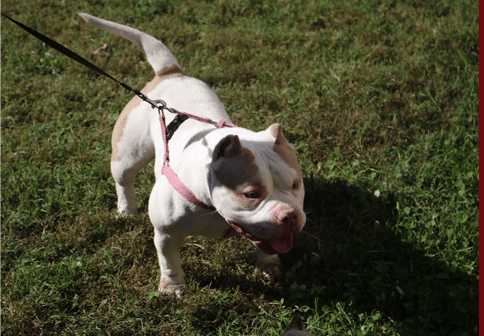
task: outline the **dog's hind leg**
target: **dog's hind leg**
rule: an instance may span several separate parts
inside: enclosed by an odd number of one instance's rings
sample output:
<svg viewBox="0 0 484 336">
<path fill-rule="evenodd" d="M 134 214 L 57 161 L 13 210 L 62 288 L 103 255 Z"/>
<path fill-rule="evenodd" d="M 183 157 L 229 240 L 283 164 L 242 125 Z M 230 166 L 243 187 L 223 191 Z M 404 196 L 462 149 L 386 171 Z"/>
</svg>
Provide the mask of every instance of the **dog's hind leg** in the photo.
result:
<svg viewBox="0 0 484 336">
<path fill-rule="evenodd" d="M 155 155 L 155 151 L 150 132 L 150 114 L 157 112 L 145 107 L 140 98 L 134 97 L 127 105 L 118 119 L 114 128 L 112 138 L 111 172 L 116 184 L 116 190 L 118 198 L 118 213 L 126 215 L 137 215 L 135 191 L 135 180 L 138 172 L 154 159 Z"/>
<path fill-rule="evenodd" d="M 125 165 L 122 161 L 120 162 L 111 161 L 111 172 L 116 183 L 117 203 L 117 212 L 124 215 L 136 215 L 137 213 L 135 190 L 135 180 L 138 173 L 152 159 L 140 161 L 133 165 Z"/>
</svg>

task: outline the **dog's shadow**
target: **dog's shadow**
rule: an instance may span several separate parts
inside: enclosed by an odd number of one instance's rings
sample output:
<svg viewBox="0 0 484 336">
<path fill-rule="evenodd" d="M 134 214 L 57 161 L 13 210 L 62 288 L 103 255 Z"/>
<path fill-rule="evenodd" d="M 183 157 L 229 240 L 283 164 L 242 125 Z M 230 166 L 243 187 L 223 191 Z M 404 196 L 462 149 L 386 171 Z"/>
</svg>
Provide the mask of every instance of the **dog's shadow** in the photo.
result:
<svg viewBox="0 0 484 336">
<path fill-rule="evenodd" d="M 273 285 L 261 278 L 254 277 L 250 279 L 241 272 L 235 273 L 230 270 L 241 265 L 253 265 L 252 255 L 244 254 L 236 260 L 218 263 L 224 265 L 220 272 L 207 272 L 213 268 L 208 266 L 205 273 L 200 270 L 187 271 L 199 287 L 240 292 L 249 297 L 262 295 L 266 301 L 284 299 L 284 305 L 318 307 L 344 304 L 346 312 L 357 316 L 362 313 L 369 316 L 375 311 L 381 312 L 383 316 L 397 322 L 402 332 L 422 329 L 439 334 L 452 333 L 455 326 L 463 326 L 459 331 L 475 334 L 478 319 L 478 279 L 448 265 L 436 258 L 426 255 L 424 248 L 406 240 L 407 228 L 399 228 L 396 196 L 349 185 L 346 181 L 326 182 L 309 178 L 304 181 L 306 190 L 305 205 L 308 220 L 302 232 L 296 235 L 293 249 L 280 257 L 286 272 L 281 285 Z M 238 236 L 226 250 L 247 249 L 238 244 L 247 239 Z M 201 308 L 194 316 L 203 316 L 202 322 L 213 307 L 205 309 Z M 212 241 L 207 244 L 220 244 L 220 241 Z"/>
<path fill-rule="evenodd" d="M 478 280 L 426 254 L 423 246 L 417 246 L 407 240 L 408 229 L 399 227 L 396 196 L 354 187 L 344 181 L 330 182 L 308 179 L 305 183 L 306 191 L 305 208 L 308 212 L 308 220 L 305 228 L 296 238 L 293 250 L 280 258 L 287 269 L 283 295 L 286 304 L 314 306 L 316 301 L 319 306 L 341 303 L 347 306 L 356 316 L 362 312 L 371 315 L 372 311 L 377 310 L 398 323 L 403 332 L 408 328 L 423 328 L 440 334 L 454 331 L 455 326 L 462 325 L 462 330 L 472 334 L 476 331 L 466 326 L 477 326 Z"/>
</svg>

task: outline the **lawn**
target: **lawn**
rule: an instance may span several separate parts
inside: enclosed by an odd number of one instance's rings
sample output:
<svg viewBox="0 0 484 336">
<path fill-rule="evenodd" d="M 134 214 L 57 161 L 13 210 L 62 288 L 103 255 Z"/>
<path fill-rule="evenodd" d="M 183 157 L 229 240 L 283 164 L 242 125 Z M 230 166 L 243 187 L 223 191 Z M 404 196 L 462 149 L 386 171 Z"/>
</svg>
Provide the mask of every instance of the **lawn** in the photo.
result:
<svg viewBox="0 0 484 336">
<path fill-rule="evenodd" d="M 9 335 L 280 335 L 296 310 L 300 310 L 306 330 L 319 335 L 478 335 L 479 167 L 478 142 L 479 1 L 360 1 L 192 0 L 84 1 L 76 2 L 37 0 L 24 2 L 4 0 L 1 11 L 58 41 L 137 90 L 153 77 L 153 71 L 136 45 L 88 25 L 75 13 L 84 12 L 138 28 L 162 40 L 173 52 L 186 73 L 207 82 L 217 92 L 235 124 L 258 131 L 275 122 L 283 123 L 285 135 L 297 148 L 306 190 L 305 207 L 308 219 L 304 230 L 296 236 L 293 250 L 280 256 L 285 270 L 283 282 L 272 285 L 253 265 L 251 243 L 242 236 L 220 241 L 191 236 L 182 249 L 182 262 L 187 278 L 186 295 L 179 300 L 156 292 L 159 276 L 152 226 L 147 215 L 148 199 L 154 180 L 152 164 L 139 175 L 137 185 L 139 218 L 117 218 L 114 182 L 110 174 L 110 133 L 122 108 L 133 97 L 120 86 L 65 57 L 3 18 L 1 24 L 1 169 L 1 333 Z M 106 44 L 106 49 L 95 56 L 92 52 Z"/>
</svg>

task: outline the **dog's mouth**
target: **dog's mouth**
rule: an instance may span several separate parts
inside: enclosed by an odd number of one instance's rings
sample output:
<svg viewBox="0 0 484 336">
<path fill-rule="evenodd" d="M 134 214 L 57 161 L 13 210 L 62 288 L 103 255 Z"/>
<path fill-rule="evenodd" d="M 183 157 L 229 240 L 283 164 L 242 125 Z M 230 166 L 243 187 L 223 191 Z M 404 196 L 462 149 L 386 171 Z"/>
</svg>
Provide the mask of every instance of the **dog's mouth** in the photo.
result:
<svg viewBox="0 0 484 336">
<path fill-rule="evenodd" d="M 280 238 L 276 239 L 269 239 L 265 240 L 261 239 L 247 231 L 239 225 L 231 220 L 226 220 L 232 227 L 232 231 L 225 236 L 227 237 L 233 236 L 236 232 L 250 239 L 253 243 L 253 244 L 264 252 L 271 255 L 276 254 L 280 254 L 285 253 L 291 250 L 293 246 L 293 234 L 289 231 L 284 233 Z"/>
</svg>

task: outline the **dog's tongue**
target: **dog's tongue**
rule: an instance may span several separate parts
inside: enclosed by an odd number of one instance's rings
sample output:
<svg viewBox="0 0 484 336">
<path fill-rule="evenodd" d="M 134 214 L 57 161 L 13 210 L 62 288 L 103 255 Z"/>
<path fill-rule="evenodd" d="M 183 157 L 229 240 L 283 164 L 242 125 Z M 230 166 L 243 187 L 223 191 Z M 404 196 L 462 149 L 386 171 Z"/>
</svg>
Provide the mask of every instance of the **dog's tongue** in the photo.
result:
<svg viewBox="0 0 484 336">
<path fill-rule="evenodd" d="M 268 254 L 279 254 L 288 252 L 292 248 L 293 244 L 293 235 L 289 232 L 280 239 L 263 240 L 253 235 L 232 221 L 228 220 L 228 222 L 236 232 L 243 235 L 251 240 L 253 244 L 263 251 Z"/>
<path fill-rule="evenodd" d="M 281 254 L 290 251 L 293 245 L 293 235 L 290 233 L 282 239 L 276 240 L 265 240 L 267 241 L 260 240 L 256 240 L 252 239 L 254 245 L 263 251 L 268 254 Z"/>
</svg>

